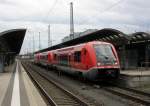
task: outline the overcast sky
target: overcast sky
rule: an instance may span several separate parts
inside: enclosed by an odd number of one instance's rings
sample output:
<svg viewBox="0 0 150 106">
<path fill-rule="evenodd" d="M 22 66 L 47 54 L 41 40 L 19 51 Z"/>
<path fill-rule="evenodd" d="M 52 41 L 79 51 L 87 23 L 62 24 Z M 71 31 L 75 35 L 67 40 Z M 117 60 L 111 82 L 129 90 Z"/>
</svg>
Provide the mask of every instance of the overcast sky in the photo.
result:
<svg viewBox="0 0 150 106">
<path fill-rule="evenodd" d="M 38 49 L 38 37 L 39 31 L 41 34 L 41 44 L 42 48 L 46 48 L 48 45 L 48 37 L 47 32 L 48 24 L 51 24 L 51 37 L 53 41 L 53 44 L 57 44 L 57 43 L 61 42 L 61 39 L 69 34 L 70 29 L 69 28 L 69 22 L 70 7 L 69 3 L 72 2 L 74 3 L 74 14 L 75 32 L 79 32 L 88 29 L 114 28 L 124 32 L 129 33 L 137 31 L 149 31 L 150 29 L 150 1 L 148 0 L 0 0 L 0 31 L 4 31 L 10 29 L 23 28 L 27 28 L 27 31 L 22 48 L 21 53 L 25 53 L 28 51 L 32 51 L 33 49 L 33 35 L 35 39 L 35 47 L 37 51 Z"/>
</svg>

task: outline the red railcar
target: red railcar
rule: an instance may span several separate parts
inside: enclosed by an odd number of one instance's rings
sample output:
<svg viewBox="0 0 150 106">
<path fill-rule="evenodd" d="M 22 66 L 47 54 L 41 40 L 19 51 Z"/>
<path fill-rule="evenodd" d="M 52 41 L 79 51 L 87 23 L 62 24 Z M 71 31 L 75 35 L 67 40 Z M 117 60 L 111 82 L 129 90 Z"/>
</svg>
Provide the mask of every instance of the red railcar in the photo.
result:
<svg viewBox="0 0 150 106">
<path fill-rule="evenodd" d="M 34 55 L 34 61 L 35 63 L 39 63 L 40 61 L 40 54 L 42 53 L 38 53 Z"/>
<path fill-rule="evenodd" d="M 40 58 L 40 63 L 46 64 L 57 68 L 60 70 L 66 71 L 72 73 L 81 75 L 91 80 L 95 80 L 100 79 L 111 77 L 113 78 L 117 78 L 119 74 L 120 68 L 120 66 L 117 54 L 115 49 L 113 45 L 109 43 L 97 41 L 93 41 L 91 42 L 90 42 L 74 46 L 63 48 L 51 51 L 49 51 L 45 53 L 41 53 L 41 55 L 46 55 L 45 61 L 42 61 L 44 60 Z"/>
</svg>

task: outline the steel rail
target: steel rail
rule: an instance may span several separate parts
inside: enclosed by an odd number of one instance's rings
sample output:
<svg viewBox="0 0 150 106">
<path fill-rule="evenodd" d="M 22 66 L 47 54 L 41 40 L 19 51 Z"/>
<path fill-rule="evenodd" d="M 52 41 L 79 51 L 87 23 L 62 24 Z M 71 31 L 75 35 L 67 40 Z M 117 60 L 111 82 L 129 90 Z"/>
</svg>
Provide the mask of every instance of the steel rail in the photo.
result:
<svg viewBox="0 0 150 106">
<path fill-rule="evenodd" d="M 78 106 L 89 106 L 88 103 L 87 103 L 83 101 L 78 97 L 74 95 L 74 94 L 67 90 L 62 87 L 61 85 L 57 84 L 53 81 L 49 79 L 40 73 L 41 72 L 36 71 L 31 67 L 29 68 L 32 70 L 34 70 L 34 72 L 35 72 L 46 80 L 50 83 L 51 83 L 60 89 L 66 94 L 72 98 L 76 101 L 78 101 L 76 102 L 80 105 Z M 56 102 L 55 104 L 55 102 L 43 88 L 34 78 L 31 73 L 32 72 L 27 71 L 28 69 L 27 68 L 27 64 L 26 66 L 23 62 L 22 64 L 26 71 L 29 75 L 31 78 L 35 83 L 39 89 L 42 93 L 43 95 L 44 93 L 44 95 L 50 104 L 50 105 L 54 106 L 58 106 Z"/>
<path fill-rule="evenodd" d="M 103 89 L 116 95 L 123 97 L 127 99 L 129 99 L 138 103 L 139 103 L 143 104 L 147 106 L 148 105 L 150 105 L 150 97 L 146 95 L 145 96 L 145 92 L 143 95 L 140 91 L 140 93 L 135 91 L 134 89 L 133 91 L 128 89 L 127 91 L 126 87 L 124 90 L 124 88 L 114 87 L 103 87 Z"/>
<path fill-rule="evenodd" d="M 36 86 L 45 97 L 47 101 L 48 101 L 50 105 L 54 106 L 58 106 L 56 104 L 49 95 L 38 82 L 37 82 L 29 71 L 26 70 L 28 70 L 25 65 L 21 63 L 28 75 L 34 83 Z"/>
</svg>

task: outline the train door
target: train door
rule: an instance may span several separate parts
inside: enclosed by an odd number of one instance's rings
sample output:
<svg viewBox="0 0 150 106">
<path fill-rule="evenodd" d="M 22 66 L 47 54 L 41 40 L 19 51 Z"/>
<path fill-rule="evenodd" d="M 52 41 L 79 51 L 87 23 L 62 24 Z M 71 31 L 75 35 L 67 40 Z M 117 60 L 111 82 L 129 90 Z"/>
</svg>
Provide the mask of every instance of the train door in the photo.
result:
<svg viewBox="0 0 150 106">
<path fill-rule="evenodd" d="M 81 69 L 82 67 L 81 63 L 82 65 L 81 60 L 81 51 L 75 51 L 74 54 L 74 60 L 75 64 L 74 62 L 75 68 Z"/>
<path fill-rule="evenodd" d="M 71 64 L 71 53 L 69 53 L 68 58 L 68 65 L 70 68 Z"/>
<path fill-rule="evenodd" d="M 83 49 L 82 52 L 82 68 L 85 69 L 86 69 L 86 57 L 87 53 L 86 49 Z"/>
</svg>

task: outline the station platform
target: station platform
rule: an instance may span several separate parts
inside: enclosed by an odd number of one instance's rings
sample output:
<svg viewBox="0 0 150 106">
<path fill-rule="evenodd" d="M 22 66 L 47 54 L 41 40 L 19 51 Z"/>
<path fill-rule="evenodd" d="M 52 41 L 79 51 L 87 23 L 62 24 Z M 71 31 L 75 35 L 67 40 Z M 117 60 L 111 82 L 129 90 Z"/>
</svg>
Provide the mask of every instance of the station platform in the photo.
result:
<svg viewBox="0 0 150 106">
<path fill-rule="evenodd" d="M 16 63 L 10 66 L 5 68 L 5 72 L 4 73 L 0 73 L 0 106 L 47 106 L 45 102 L 39 93 L 37 89 L 32 82 L 28 76 L 24 69 L 19 61 L 16 61 Z"/>
<path fill-rule="evenodd" d="M 150 70 L 123 70 L 125 71 L 120 71 L 120 81 L 118 81 L 119 84 L 124 86 L 131 87 L 138 87 L 148 85 L 150 85 Z"/>
<path fill-rule="evenodd" d="M 150 70 L 124 70 L 126 71 L 121 71 L 122 76 L 123 75 L 136 76 L 150 76 Z"/>
</svg>

